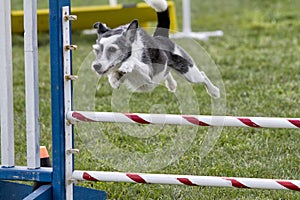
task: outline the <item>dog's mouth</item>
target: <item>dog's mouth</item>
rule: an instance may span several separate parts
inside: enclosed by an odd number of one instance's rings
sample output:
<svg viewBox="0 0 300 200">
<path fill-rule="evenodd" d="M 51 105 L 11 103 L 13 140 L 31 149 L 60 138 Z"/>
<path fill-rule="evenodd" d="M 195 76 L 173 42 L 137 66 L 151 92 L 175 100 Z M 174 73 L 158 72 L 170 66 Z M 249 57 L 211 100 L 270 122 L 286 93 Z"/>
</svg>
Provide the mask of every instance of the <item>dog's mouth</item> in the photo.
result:
<svg viewBox="0 0 300 200">
<path fill-rule="evenodd" d="M 117 68 L 121 66 L 121 63 L 116 63 L 118 64 L 110 65 L 105 71 L 101 72 L 97 72 L 99 71 L 96 72 L 102 75 L 105 75 L 114 68 Z"/>
<path fill-rule="evenodd" d="M 111 69 L 115 67 L 115 65 L 112 65 L 108 67 L 105 71 L 101 72 L 102 75 L 104 75 L 108 73 Z"/>
<path fill-rule="evenodd" d="M 123 75 L 127 74 L 125 73 L 127 72 L 117 71 L 118 74 L 120 78 L 124 76 Z"/>
</svg>

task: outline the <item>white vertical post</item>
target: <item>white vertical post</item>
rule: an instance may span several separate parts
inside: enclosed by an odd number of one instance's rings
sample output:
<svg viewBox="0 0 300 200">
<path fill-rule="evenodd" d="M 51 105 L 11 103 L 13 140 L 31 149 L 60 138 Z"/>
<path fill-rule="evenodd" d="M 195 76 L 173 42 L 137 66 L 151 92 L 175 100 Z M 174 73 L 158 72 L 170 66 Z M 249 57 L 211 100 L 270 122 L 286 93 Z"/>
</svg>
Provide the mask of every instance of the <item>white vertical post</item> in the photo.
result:
<svg viewBox="0 0 300 200">
<path fill-rule="evenodd" d="M 72 108 L 72 84 L 71 80 L 76 80 L 76 77 L 71 75 L 71 50 L 76 50 L 76 45 L 71 45 L 70 42 L 70 20 L 77 20 L 77 17 L 69 14 L 69 6 L 65 6 L 62 10 L 62 14 L 63 18 L 62 20 L 63 42 L 64 49 L 63 53 L 64 77 L 65 77 L 64 82 L 64 106 L 65 116 Z M 66 188 L 66 199 L 69 200 L 73 199 L 73 184 L 72 180 L 73 166 L 73 154 L 76 150 L 73 149 L 73 128 L 66 118 L 65 123 L 65 166 Z"/>
<path fill-rule="evenodd" d="M 4 167 L 12 167 L 15 165 L 14 160 L 14 127 L 13 104 L 13 91 L 12 68 L 12 53 L 11 30 L 11 8 L 9 0 L 1 0 L 0 3 L 0 63 L 0 107 L 1 129 L 1 165 Z"/>
<path fill-rule="evenodd" d="M 191 33 L 191 22 L 190 5 L 190 0 L 185 0 L 181 1 L 183 2 L 183 8 L 182 6 L 183 12 L 183 33 L 186 34 L 187 34 Z"/>
<path fill-rule="evenodd" d="M 110 7 L 111 6 L 116 6 L 117 4 L 117 0 L 109 0 Z"/>
<path fill-rule="evenodd" d="M 206 40 L 210 37 L 214 37 L 223 36 L 223 32 L 221 30 L 209 32 L 193 32 L 191 26 L 191 21 L 190 4 L 190 0 L 182 0 L 183 4 L 182 5 L 183 25 L 183 29 L 182 32 L 179 32 L 172 35 L 169 35 L 173 38 L 192 38 L 202 40 Z"/>
<path fill-rule="evenodd" d="M 39 143 L 40 135 L 39 112 L 39 105 L 38 82 L 38 53 L 37 30 L 37 4 L 36 0 L 24 0 L 24 51 L 25 71 L 26 105 L 26 122 L 27 144 L 27 167 L 30 169 L 35 169 L 40 167 L 40 147 Z"/>
</svg>

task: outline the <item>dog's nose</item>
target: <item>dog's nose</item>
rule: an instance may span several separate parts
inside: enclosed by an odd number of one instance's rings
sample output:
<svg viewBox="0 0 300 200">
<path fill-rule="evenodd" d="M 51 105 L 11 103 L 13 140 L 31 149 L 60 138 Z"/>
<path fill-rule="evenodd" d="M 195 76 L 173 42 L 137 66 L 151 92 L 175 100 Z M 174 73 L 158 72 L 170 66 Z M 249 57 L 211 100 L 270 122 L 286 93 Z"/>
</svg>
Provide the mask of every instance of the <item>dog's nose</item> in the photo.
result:
<svg viewBox="0 0 300 200">
<path fill-rule="evenodd" d="M 102 65 L 98 63 L 99 64 L 94 64 L 93 67 L 96 71 L 100 71 L 100 70 L 102 66 Z"/>
</svg>

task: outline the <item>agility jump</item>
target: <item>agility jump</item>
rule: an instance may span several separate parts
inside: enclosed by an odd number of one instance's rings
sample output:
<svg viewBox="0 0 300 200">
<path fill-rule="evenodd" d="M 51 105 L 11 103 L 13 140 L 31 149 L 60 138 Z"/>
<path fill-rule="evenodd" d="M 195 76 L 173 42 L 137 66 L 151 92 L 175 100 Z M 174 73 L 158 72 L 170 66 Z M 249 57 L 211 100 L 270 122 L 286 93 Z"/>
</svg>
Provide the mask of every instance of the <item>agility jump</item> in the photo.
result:
<svg viewBox="0 0 300 200">
<path fill-rule="evenodd" d="M 153 174 L 84 171 L 73 170 L 73 154 L 77 152 L 73 147 L 72 127 L 71 123 L 78 121 L 86 122 L 107 121 L 106 118 L 115 114 L 119 115 L 118 120 L 107 120 L 118 123 L 135 123 L 150 124 L 163 117 L 149 114 L 113 113 L 92 113 L 72 110 L 72 103 L 71 82 L 77 79 L 71 73 L 71 56 L 70 51 L 74 48 L 69 37 L 71 33 L 68 21 L 77 18 L 69 14 L 70 0 L 52 0 L 50 4 L 50 32 L 51 54 L 52 132 L 52 148 L 53 168 L 39 168 L 39 146 L 38 141 L 39 131 L 27 132 L 27 144 L 31 145 L 27 153 L 32 156 L 27 158 L 27 166 L 15 166 L 14 157 L 14 142 L 12 76 L 12 69 L 10 19 L 10 1 L 0 1 L 0 26 L 5 28 L 0 28 L 0 40 L 1 46 L 0 57 L 3 63 L 0 67 L 0 75 L 1 87 L 0 91 L 1 115 L 1 157 L 0 180 L 0 184 L 3 198 L 9 199 L 13 196 L 27 199 L 71 199 L 75 196 L 80 199 L 87 199 L 89 195 L 94 195 L 101 199 L 106 199 L 105 192 L 73 186 L 74 181 L 78 180 L 140 183 L 173 184 L 192 186 L 210 186 L 243 188 L 284 189 L 300 191 L 300 180 L 287 180 L 265 179 L 218 177 L 181 175 Z M 223 122 L 212 123 L 217 117 L 210 116 L 174 115 L 165 115 L 166 119 L 170 117 L 170 124 L 189 125 L 218 126 L 232 126 L 261 128 L 299 128 L 299 118 L 265 118 L 243 117 L 221 117 Z M 46 182 L 50 184 L 41 187 L 32 194 L 30 186 L 8 182 L 6 180 L 29 181 Z M 33 16 L 31 22 L 35 23 L 34 17 L 36 5 L 33 0 L 27 7 L 29 16 Z M 36 28 L 24 30 L 34 32 L 29 39 L 33 41 L 30 45 L 35 48 Z M 34 56 L 36 52 L 29 48 L 27 52 L 30 59 L 38 59 Z M 33 88 L 37 83 L 34 75 L 32 85 L 28 86 Z M 33 121 L 34 123 L 38 113 L 34 108 Z M 38 98 L 35 90 L 33 99 Z M 10 195 L 5 191 L 10 190 Z M 32 28 L 34 24 L 29 23 Z M 32 62 L 38 61 L 28 59 Z"/>
<path fill-rule="evenodd" d="M 77 122 L 86 123 L 109 122 L 113 123 L 152 124 L 171 124 L 176 125 L 211 126 L 215 127 L 218 126 L 258 128 L 288 128 L 295 129 L 300 128 L 300 118 L 283 118 L 261 117 L 245 117 L 223 116 L 207 116 L 185 115 L 154 114 L 136 113 L 95 112 L 79 111 L 75 111 L 71 110 L 72 95 L 70 91 L 71 79 L 65 79 L 65 107 L 68 108 L 65 112 L 65 118 L 67 126 L 65 128 L 66 140 L 69 145 L 66 150 L 70 152 L 76 152 L 72 145 L 73 141 L 71 123 L 76 127 Z M 227 177 L 198 176 L 184 175 L 132 173 L 112 172 L 95 171 L 73 170 L 72 162 L 69 162 L 69 166 L 65 166 L 71 180 L 92 181 L 119 182 L 161 184 L 170 184 L 192 186 L 202 186 L 225 187 L 242 188 L 249 189 L 253 188 L 266 189 L 279 189 L 300 191 L 300 180 L 281 180 L 271 179 L 249 178 Z M 74 76 L 68 72 L 72 71 L 69 64 L 64 67 L 65 77 Z M 69 160 L 74 159 L 70 153 Z M 74 183 L 69 181 L 70 185 Z"/>
</svg>

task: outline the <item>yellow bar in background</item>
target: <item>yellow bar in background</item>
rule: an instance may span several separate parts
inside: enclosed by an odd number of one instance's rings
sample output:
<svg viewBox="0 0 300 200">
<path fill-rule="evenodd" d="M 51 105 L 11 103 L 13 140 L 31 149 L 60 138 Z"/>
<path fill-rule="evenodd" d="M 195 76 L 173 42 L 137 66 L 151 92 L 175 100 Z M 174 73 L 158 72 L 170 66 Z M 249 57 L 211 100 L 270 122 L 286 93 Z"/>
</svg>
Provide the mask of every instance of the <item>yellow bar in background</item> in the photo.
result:
<svg viewBox="0 0 300 200">
<path fill-rule="evenodd" d="M 99 21 L 104 23 L 108 26 L 112 28 L 121 25 L 129 23 L 132 19 L 138 19 L 140 24 L 143 26 L 147 25 L 151 22 L 156 22 L 157 20 L 155 11 L 151 7 L 145 3 L 137 3 L 137 4 L 130 6 L 123 5 L 119 4 L 115 6 L 94 6 L 76 7 L 72 7 L 71 10 L 72 15 L 77 15 L 77 21 L 72 23 L 72 30 L 76 31 L 79 30 L 92 29 L 95 22 Z M 49 9 L 41 9 L 37 11 L 37 18 L 38 32 L 45 32 L 49 31 Z M 23 11 L 12 11 L 12 33 L 24 33 L 23 22 Z M 177 25 L 175 5 L 173 1 L 168 1 L 171 24 L 169 29 L 177 31 Z"/>
</svg>

